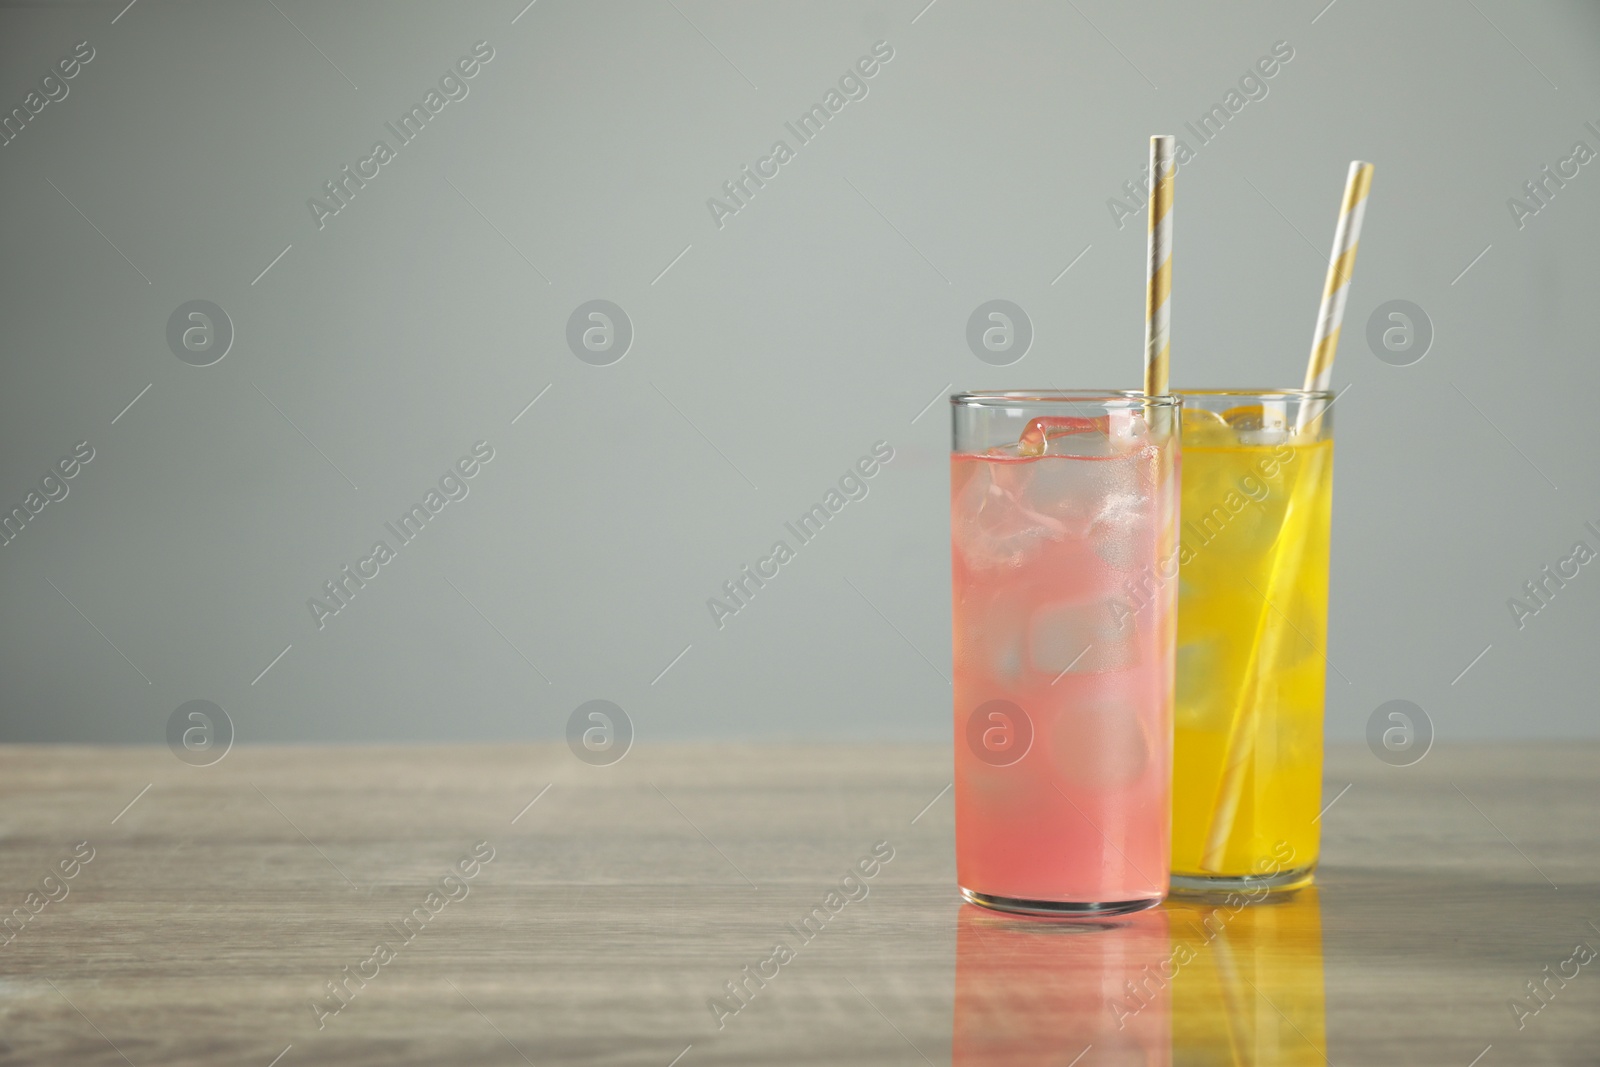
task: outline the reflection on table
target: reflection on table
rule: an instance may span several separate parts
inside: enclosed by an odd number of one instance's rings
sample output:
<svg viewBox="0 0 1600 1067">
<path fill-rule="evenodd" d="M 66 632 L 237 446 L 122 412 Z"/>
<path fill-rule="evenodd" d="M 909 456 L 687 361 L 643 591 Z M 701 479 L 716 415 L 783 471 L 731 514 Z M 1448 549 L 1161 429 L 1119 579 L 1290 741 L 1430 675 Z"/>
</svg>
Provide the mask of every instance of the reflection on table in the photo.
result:
<svg viewBox="0 0 1600 1067">
<path fill-rule="evenodd" d="M 1172 984 L 1174 1065 L 1322 1065 L 1326 1063 L 1324 980 L 1320 906 L 1315 885 L 1241 906 L 1239 899 L 1201 902 L 1180 901 L 1167 903 L 1173 944 L 1187 946 L 1193 959 L 1184 965 Z"/>
<path fill-rule="evenodd" d="M 1156 909 L 1112 920 L 1069 922 L 1010 917 L 965 904 L 958 915 L 956 982 L 953 1030 L 953 1064 L 969 1067 L 1070 1063 L 1090 1048 L 1094 1063 L 1155 1066 L 1170 1064 L 1170 982 L 1155 977 L 1171 956 L 1168 913 Z"/>
<path fill-rule="evenodd" d="M 1073 1064 L 1157 1067 L 1325 1064 L 1326 1048 L 1320 909 L 1315 886 L 1250 904 L 1238 896 L 1169 902 L 1160 909 L 1112 920 L 1072 922 L 1033 920 L 964 905 L 958 915 L 952 1062 L 963 1067 Z"/>
</svg>

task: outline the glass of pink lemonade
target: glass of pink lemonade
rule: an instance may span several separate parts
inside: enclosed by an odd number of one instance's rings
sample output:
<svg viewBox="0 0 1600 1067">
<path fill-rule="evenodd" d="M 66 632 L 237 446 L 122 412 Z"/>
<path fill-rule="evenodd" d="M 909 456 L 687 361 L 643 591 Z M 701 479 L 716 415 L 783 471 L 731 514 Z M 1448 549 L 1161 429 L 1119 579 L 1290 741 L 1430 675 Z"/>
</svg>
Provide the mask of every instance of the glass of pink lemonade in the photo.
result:
<svg viewBox="0 0 1600 1067">
<path fill-rule="evenodd" d="M 1178 399 L 1131 392 L 1030 392 L 953 395 L 952 522 L 956 844 L 958 884 L 968 902 L 1035 915 L 1119 914 L 1157 905 L 1168 887 L 1178 508 Z"/>
</svg>

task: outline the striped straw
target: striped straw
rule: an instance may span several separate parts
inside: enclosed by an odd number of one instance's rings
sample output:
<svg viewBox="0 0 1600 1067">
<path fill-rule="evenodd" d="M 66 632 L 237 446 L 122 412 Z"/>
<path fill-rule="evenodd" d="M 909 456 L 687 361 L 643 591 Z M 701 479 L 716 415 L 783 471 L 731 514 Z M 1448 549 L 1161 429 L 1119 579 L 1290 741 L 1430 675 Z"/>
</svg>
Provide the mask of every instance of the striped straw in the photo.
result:
<svg viewBox="0 0 1600 1067">
<path fill-rule="evenodd" d="M 1373 172 L 1373 165 L 1359 160 L 1351 162 L 1335 235 L 1304 386 L 1306 390 L 1325 391 L 1329 388 L 1332 370 Z"/>
<path fill-rule="evenodd" d="M 1148 397 L 1167 393 L 1170 350 L 1170 310 L 1173 189 L 1176 172 L 1174 136 L 1158 135 L 1150 137 L 1150 171 L 1152 184 L 1149 206 L 1144 392 Z"/>
</svg>

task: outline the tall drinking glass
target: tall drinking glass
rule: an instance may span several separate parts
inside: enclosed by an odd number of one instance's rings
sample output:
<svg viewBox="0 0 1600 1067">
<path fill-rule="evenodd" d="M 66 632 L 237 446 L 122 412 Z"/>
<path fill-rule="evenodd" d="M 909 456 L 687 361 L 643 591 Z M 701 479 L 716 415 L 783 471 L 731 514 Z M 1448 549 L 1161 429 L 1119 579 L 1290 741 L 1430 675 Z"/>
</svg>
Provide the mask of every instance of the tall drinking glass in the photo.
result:
<svg viewBox="0 0 1600 1067">
<path fill-rule="evenodd" d="M 952 397 L 954 438 L 951 456 L 956 840 L 959 887 L 969 902 L 1003 910 L 1050 915 L 1117 914 L 1159 904 L 1168 886 L 1178 450 L 1178 400 L 1126 392 L 963 393 Z"/>
<path fill-rule="evenodd" d="M 1183 446 L 1174 767 L 1172 863 L 1174 890 L 1212 890 L 1250 887 L 1289 888 L 1310 881 L 1318 858 L 1321 787 L 1332 460 L 1332 395 L 1313 391 L 1183 391 Z"/>
</svg>

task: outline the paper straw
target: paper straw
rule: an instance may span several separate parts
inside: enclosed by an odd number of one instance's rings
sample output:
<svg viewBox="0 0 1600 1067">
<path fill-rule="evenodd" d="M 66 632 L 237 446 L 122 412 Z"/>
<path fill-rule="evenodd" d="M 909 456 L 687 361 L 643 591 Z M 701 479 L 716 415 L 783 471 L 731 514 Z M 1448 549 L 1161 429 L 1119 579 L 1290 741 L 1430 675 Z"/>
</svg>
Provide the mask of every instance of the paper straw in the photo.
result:
<svg viewBox="0 0 1600 1067">
<path fill-rule="evenodd" d="M 1150 138 L 1150 163 L 1151 189 L 1149 208 L 1144 392 L 1148 396 L 1164 395 L 1168 390 L 1172 228 L 1173 189 L 1176 171 L 1174 136 L 1158 135 Z"/>
<path fill-rule="evenodd" d="M 1299 575 L 1305 537 L 1296 535 L 1294 523 L 1298 514 L 1312 505 L 1310 496 L 1318 487 L 1302 474 L 1292 492 L 1273 551 L 1273 562 L 1245 673 L 1231 719 L 1223 777 L 1202 854 L 1201 869 L 1220 872 L 1235 825 L 1247 770 L 1254 755 L 1260 705 L 1264 699 L 1265 672 L 1276 659 L 1283 628 L 1268 625 L 1273 604 L 1286 597 Z M 1304 386 L 1307 391 L 1328 391 L 1374 166 L 1359 160 L 1350 164 Z M 1301 403 L 1295 432 L 1302 433 L 1319 419 L 1325 406 L 1320 400 Z"/>
<path fill-rule="evenodd" d="M 1372 164 L 1357 160 L 1351 162 L 1337 225 L 1304 384 L 1307 391 L 1328 391 L 1367 200 L 1374 168 Z M 1302 405 L 1298 429 L 1302 429 L 1321 412 L 1320 403 Z"/>
</svg>

